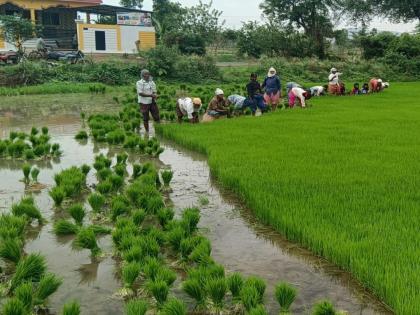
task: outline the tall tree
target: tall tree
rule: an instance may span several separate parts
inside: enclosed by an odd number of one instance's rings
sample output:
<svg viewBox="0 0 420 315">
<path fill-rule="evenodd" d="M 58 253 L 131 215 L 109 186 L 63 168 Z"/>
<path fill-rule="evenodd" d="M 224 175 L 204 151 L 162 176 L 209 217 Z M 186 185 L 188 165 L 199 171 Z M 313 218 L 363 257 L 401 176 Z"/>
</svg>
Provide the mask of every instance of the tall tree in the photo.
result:
<svg viewBox="0 0 420 315">
<path fill-rule="evenodd" d="M 120 0 L 120 5 L 124 7 L 130 8 L 141 9 L 143 6 L 143 0 Z"/>
<path fill-rule="evenodd" d="M 159 38 L 162 38 L 166 33 L 171 32 L 175 32 L 180 31 L 183 18 L 183 16 L 186 12 L 186 8 L 183 8 L 181 4 L 177 2 L 173 2 L 169 0 L 153 0 L 153 13 L 152 18 Z"/>
<path fill-rule="evenodd" d="M 266 16 L 274 23 L 283 24 L 287 26 L 303 29 L 305 33 L 313 42 L 317 56 L 322 59 L 326 57 L 326 37 L 332 35 L 333 26 L 331 22 L 330 14 L 337 6 L 337 1 L 331 0 L 264 0 L 260 6 Z"/>
</svg>

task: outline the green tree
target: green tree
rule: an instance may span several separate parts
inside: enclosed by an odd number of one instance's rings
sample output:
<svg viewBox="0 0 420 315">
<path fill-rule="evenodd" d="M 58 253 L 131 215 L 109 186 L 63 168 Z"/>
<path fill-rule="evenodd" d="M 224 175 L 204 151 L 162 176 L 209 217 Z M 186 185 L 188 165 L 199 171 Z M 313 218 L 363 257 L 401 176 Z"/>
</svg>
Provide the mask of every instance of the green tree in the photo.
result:
<svg viewBox="0 0 420 315">
<path fill-rule="evenodd" d="M 120 5 L 124 7 L 131 8 L 141 9 L 143 6 L 143 0 L 120 0 Z"/>
<path fill-rule="evenodd" d="M 275 24 L 284 24 L 296 28 L 303 29 L 306 35 L 312 40 L 317 56 L 322 59 L 326 57 L 326 37 L 331 36 L 332 34 L 332 25 L 330 17 L 330 13 L 337 8 L 338 2 L 333 0 L 264 0 L 260 6 L 266 16 Z"/>
<path fill-rule="evenodd" d="M 36 25 L 29 20 L 25 19 L 20 16 L 16 15 L 0 15 L 0 20 L 1 28 L 3 32 L 3 36 L 6 42 L 15 46 L 19 53 L 23 53 L 23 42 L 29 39 L 34 37 L 38 29 Z"/>
<path fill-rule="evenodd" d="M 182 7 L 180 3 L 167 0 L 153 0 L 153 13 L 152 17 L 157 34 L 158 38 L 162 39 L 167 33 L 180 31 L 183 19 L 184 14 L 186 13 L 186 9 Z"/>
</svg>

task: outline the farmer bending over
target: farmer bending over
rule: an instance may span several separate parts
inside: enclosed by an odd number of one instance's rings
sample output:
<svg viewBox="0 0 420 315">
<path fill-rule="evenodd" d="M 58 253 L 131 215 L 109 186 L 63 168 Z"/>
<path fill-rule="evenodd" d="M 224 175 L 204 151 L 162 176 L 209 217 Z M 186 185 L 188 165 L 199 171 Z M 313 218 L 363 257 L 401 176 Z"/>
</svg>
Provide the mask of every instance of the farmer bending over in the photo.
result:
<svg viewBox="0 0 420 315">
<path fill-rule="evenodd" d="M 271 67 L 268 72 L 267 76 L 264 81 L 261 87 L 265 89 L 264 99 L 265 103 L 272 106 L 272 110 L 274 111 L 278 108 L 277 107 L 281 100 L 281 82 L 279 76 L 278 76 L 275 68 Z"/>
<path fill-rule="evenodd" d="M 329 79 L 329 93 L 332 95 L 340 95 L 342 94 L 341 87 L 339 83 L 339 76 L 341 76 L 343 74 L 336 71 L 338 70 L 336 68 L 332 68 L 330 72 Z"/>
<path fill-rule="evenodd" d="M 326 94 L 326 90 L 324 86 L 314 86 L 310 88 L 311 94 L 313 96 L 321 96 Z"/>
<path fill-rule="evenodd" d="M 192 99 L 188 97 L 184 97 L 177 100 L 176 111 L 179 123 L 182 123 L 183 117 L 186 116 L 188 117 L 190 123 L 198 123 L 199 121 L 199 111 L 202 105 L 202 102 L 200 98 L 194 98 Z"/>
<path fill-rule="evenodd" d="M 382 79 L 372 78 L 369 83 L 369 93 L 375 93 L 379 92 L 383 90 L 382 85 Z"/>
<path fill-rule="evenodd" d="M 254 116 L 257 109 L 258 107 L 262 112 L 266 111 L 266 104 L 264 103 L 264 99 L 262 89 L 260 84 L 257 80 L 258 77 L 256 73 L 252 73 L 250 77 L 250 81 L 246 86 L 248 94 L 248 97 L 252 104 L 250 104 L 251 110 Z"/>
<path fill-rule="evenodd" d="M 230 116 L 229 106 L 226 99 L 225 99 L 223 90 L 219 88 L 217 88 L 215 92 L 215 96 L 214 97 L 209 104 L 207 111 L 208 115 L 214 118 L 218 118 L 222 116 Z"/>
<path fill-rule="evenodd" d="M 290 90 L 288 97 L 289 95 L 289 107 L 292 108 L 294 107 L 296 100 L 299 100 L 299 102 L 302 108 L 306 108 L 306 100 L 311 99 L 312 95 L 310 90 L 305 90 L 299 87 L 295 87 Z"/>
<path fill-rule="evenodd" d="M 156 85 L 153 80 L 148 70 L 145 69 L 141 71 L 141 80 L 138 81 L 136 85 L 137 88 L 138 100 L 140 107 L 141 112 L 143 116 L 144 127 L 146 132 L 149 133 L 149 112 L 153 118 L 156 123 L 160 123 L 160 118 L 159 109 L 156 102 L 157 98 L 158 98 Z"/>
</svg>

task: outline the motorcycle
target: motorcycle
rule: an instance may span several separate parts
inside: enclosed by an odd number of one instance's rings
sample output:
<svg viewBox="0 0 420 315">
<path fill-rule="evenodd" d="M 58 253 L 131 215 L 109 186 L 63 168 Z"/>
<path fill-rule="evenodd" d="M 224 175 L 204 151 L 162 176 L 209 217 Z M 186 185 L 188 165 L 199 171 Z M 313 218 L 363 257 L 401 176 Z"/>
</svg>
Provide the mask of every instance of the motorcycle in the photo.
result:
<svg viewBox="0 0 420 315">
<path fill-rule="evenodd" d="M 65 61 L 72 64 L 81 63 L 86 63 L 90 62 L 85 58 L 84 53 L 79 50 L 77 51 L 67 52 L 47 50 L 42 51 L 38 50 L 37 51 L 33 51 L 29 54 L 28 58 L 31 60 L 37 60 L 44 59 L 48 61 Z"/>
<path fill-rule="evenodd" d="M 17 52 L 13 51 L 9 51 L 5 52 L 0 52 L 0 62 L 2 62 L 5 64 L 16 64 L 18 61 L 18 56 Z"/>
</svg>

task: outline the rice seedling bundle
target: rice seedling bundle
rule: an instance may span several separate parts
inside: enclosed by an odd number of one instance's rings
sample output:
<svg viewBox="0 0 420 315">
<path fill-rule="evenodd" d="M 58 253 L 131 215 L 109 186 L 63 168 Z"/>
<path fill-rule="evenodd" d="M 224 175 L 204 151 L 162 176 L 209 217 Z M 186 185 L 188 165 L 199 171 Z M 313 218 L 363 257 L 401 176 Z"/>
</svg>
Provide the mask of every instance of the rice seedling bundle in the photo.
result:
<svg viewBox="0 0 420 315">
<path fill-rule="evenodd" d="M 44 126 L 44 128 L 43 126 L 41 130 L 43 135 L 47 135 L 49 131 L 48 127 Z"/>
<path fill-rule="evenodd" d="M 224 299 L 228 289 L 225 278 L 210 278 L 207 283 L 206 288 L 207 293 L 209 297 L 217 309 L 222 309 L 224 305 Z"/>
<path fill-rule="evenodd" d="M 297 290 L 293 287 L 286 283 L 279 283 L 276 287 L 275 292 L 275 296 L 280 306 L 280 308 L 281 312 L 285 312 L 286 313 L 290 311 L 290 308 L 295 299 L 297 294 Z"/>
<path fill-rule="evenodd" d="M 232 273 L 227 279 L 227 284 L 230 291 L 234 300 L 238 300 L 240 297 L 240 293 L 242 289 L 244 284 L 244 280 L 241 274 L 239 273 Z"/>
<path fill-rule="evenodd" d="M 135 246 L 131 246 L 125 251 L 124 251 L 122 256 L 124 261 L 131 263 L 131 262 L 135 262 L 140 263 L 144 261 L 144 255 L 140 246 L 139 246 L 133 245 Z"/>
<path fill-rule="evenodd" d="M 180 250 L 181 258 L 185 259 L 184 260 L 188 258 L 194 249 L 202 242 L 203 238 L 202 236 L 194 236 L 192 237 L 188 237 L 182 240 L 180 244 Z"/>
<path fill-rule="evenodd" d="M 124 183 L 124 177 L 116 174 L 111 174 L 113 175 L 109 176 L 109 179 L 108 179 L 112 186 L 112 188 L 114 191 L 118 191 L 123 187 Z"/>
<path fill-rule="evenodd" d="M 169 170 L 165 170 L 161 172 L 162 179 L 165 186 L 169 186 L 170 183 L 173 177 L 173 171 Z"/>
<path fill-rule="evenodd" d="M 182 218 L 182 223 L 188 234 L 192 234 L 197 228 L 200 218 L 200 213 L 199 209 L 195 208 L 188 208 L 183 211 Z"/>
<path fill-rule="evenodd" d="M 62 283 L 62 279 L 59 278 L 50 272 L 42 277 L 37 287 L 36 292 L 35 304 L 39 305 L 41 304 L 45 304 L 45 301 L 54 293 L 55 293 Z"/>
<path fill-rule="evenodd" d="M 82 170 L 76 167 L 70 167 L 55 175 L 54 178 L 57 186 L 62 186 L 66 194 L 66 197 L 74 197 L 80 194 L 82 190 L 86 185 L 86 175 L 82 171 Z"/>
<path fill-rule="evenodd" d="M 95 234 L 92 229 L 87 228 L 83 228 L 79 230 L 79 231 L 74 242 L 75 247 L 78 248 L 85 249 L 89 249 L 91 252 L 93 256 L 97 256 L 100 252 L 100 250 L 97 244 Z"/>
<path fill-rule="evenodd" d="M 260 303 L 260 296 L 258 291 L 255 287 L 251 286 L 247 286 L 243 287 L 240 293 L 240 296 L 241 302 L 245 308 L 248 312 L 252 309 L 256 308 Z"/>
<path fill-rule="evenodd" d="M 160 249 L 159 243 L 156 240 L 156 239 L 150 236 L 145 236 L 139 239 L 139 244 L 141 248 L 144 255 L 150 257 L 156 257 L 159 255 Z"/>
<path fill-rule="evenodd" d="M 78 302 L 74 301 L 75 302 L 70 302 L 65 304 L 63 307 L 62 315 L 80 315 L 81 311 L 80 310 L 80 306 Z"/>
<path fill-rule="evenodd" d="M 146 212 L 142 209 L 138 209 L 133 211 L 132 211 L 131 215 L 132 221 L 133 221 L 135 225 L 139 226 L 142 224 L 146 217 Z"/>
<path fill-rule="evenodd" d="M 133 300 L 128 301 L 126 305 L 125 306 L 125 314 L 128 315 L 145 315 L 148 310 L 148 305 L 146 301 L 141 300 L 137 299 L 133 299 Z"/>
<path fill-rule="evenodd" d="M 169 287 L 165 281 L 160 280 L 156 280 L 154 281 L 148 281 L 146 284 L 146 288 L 147 290 L 155 299 L 157 301 L 158 307 L 161 307 L 166 301 L 168 297 L 169 291 Z"/>
<path fill-rule="evenodd" d="M 25 149 L 24 152 L 24 158 L 27 160 L 34 160 L 36 156 L 33 149 Z M 1 153 L 0 151 L 0 155 L 1 157 Z"/>
<path fill-rule="evenodd" d="M 81 130 L 75 135 L 75 139 L 78 140 L 86 140 L 88 139 L 88 135 L 86 131 L 85 130 Z"/>
<path fill-rule="evenodd" d="M 80 227 L 73 223 L 66 220 L 60 219 L 62 220 L 58 220 L 54 225 L 54 233 L 57 235 L 73 235 L 77 234 L 80 228 Z"/>
<path fill-rule="evenodd" d="M 142 173 L 142 165 L 138 164 L 133 164 L 133 172 L 132 177 L 133 179 L 137 179 Z"/>
<path fill-rule="evenodd" d="M 190 255 L 189 254 L 188 259 L 198 264 L 207 265 L 207 264 L 211 264 L 213 261 L 211 257 L 211 245 L 209 240 L 207 239 L 203 239 L 192 251 Z"/>
<path fill-rule="evenodd" d="M 106 180 L 99 183 L 96 188 L 98 192 L 104 195 L 109 194 L 111 192 L 112 188 L 112 184 L 107 180 Z"/>
<path fill-rule="evenodd" d="M 176 273 L 168 268 L 167 267 L 163 267 L 159 269 L 156 276 L 156 280 L 161 280 L 165 282 L 168 286 L 171 286 L 175 281 L 177 277 Z"/>
<path fill-rule="evenodd" d="M 122 269 L 122 276 L 124 284 L 124 286 L 128 288 L 132 288 L 134 283 L 138 277 L 140 273 L 141 269 L 141 265 L 137 262 L 130 262 L 126 264 L 125 264 Z"/>
<path fill-rule="evenodd" d="M 66 196 L 66 193 L 63 187 L 61 186 L 55 186 L 57 187 L 53 187 L 49 192 L 50 197 L 53 199 L 55 206 L 59 207 L 62 203 L 64 200 Z"/>
<path fill-rule="evenodd" d="M 245 287 L 253 287 L 257 290 L 259 298 L 259 303 L 262 304 L 263 304 L 265 289 L 266 291 L 266 285 L 264 280 L 258 277 L 252 276 L 254 277 L 250 277 L 245 281 L 244 286 Z"/>
<path fill-rule="evenodd" d="M 38 178 L 40 171 L 37 167 L 33 167 L 31 171 L 31 176 L 33 181 L 36 183 L 38 182 Z"/>
<path fill-rule="evenodd" d="M 30 179 L 31 165 L 29 164 L 24 164 L 22 168 L 23 173 L 24 175 L 24 179 L 25 183 L 29 183 Z"/>
<path fill-rule="evenodd" d="M 169 208 L 162 208 L 158 210 L 157 215 L 160 224 L 164 229 L 167 225 L 167 224 L 173 220 L 175 213 L 173 209 Z"/>
<path fill-rule="evenodd" d="M 88 175 L 91 169 L 91 167 L 89 165 L 85 164 L 84 163 L 81 167 L 81 169 L 82 173 L 86 176 Z"/>
<path fill-rule="evenodd" d="M 39 131 L 36 127 L 32 127 L 31 130 L 30 134 L 33 136 L 36 136 L 39 132 Z"/>
<path fill-rule="evenodd" d="M 167 236 L 169 244 L 172 246 L 175 251 L 179 251 L 181 245 L 181 241 L 186 237 L 186 233 L 184 229 L 181 226 L 177 225 L 170 230 L 168 231 Z"/>
<path fill-rule="evenodd" d="M 32 310 L 33 300 L 33 294 L 34 294 L 33 290 L 33 286 L 31 282 L 25 282 L 18 286 L 15 290 L 14 294 L 16 298 L 20 301 L 21 301 L 24 306 L 26 311 Z"/>
<path fill-rule="evenodd" d="M 165 207 L 165 205 L 162 197 L 160 196 L 152 196 L 147 199 L 145 209 L 148 214 L 154 214 L 158 213 L 159 210 Z"/>
<path fill-rule="evenodd" d="M 95 225 L 89 225 L 89 227 L 87 227 L 93 231 L 95 235 L 107 235 L 112 233 L 112 229 L 111 228 L 99 225 Z"/>
<path fill-rule="evenodd" d="M 268 313 L 263 305 L 258 305 L 258 306 L 254 308 L 249 311 L 249 315 L 268 315 Z"/>
<path fill-rule="evenodd" d="M 105 204 L 106 200 L 106 198 L 101 194 L 97 193 L 93 193 L 89 195 L 88 200 L 89 204 L 94 212 L 100 212 L 104 210 L 103 208 Z"/>
<path fill-rule="evenodd" d="M 5 239 L 0 242 L 0 257 L 7 260 L 17 264 L 21 258 L 22 255 L 23 243 L 20 239 L 16 238 L 7 238 L 9 239 Z"/>
<path fill-rule="evenodd" d="M 202 284 L 199 280 L 195 279 L 187 279 L 182 283 L 182 287 L 185 293 L 196 301 L 196 307 L 197 309 L 204 308 L 206 303 L 206 292 Z"/>
<path fill-rule="evenodd" d="M 312 315 L 336 315 L 337 313 L 333 305 L 330 301 L 326 300 L 325 300 L 318 302 L 314 307 L 312 313 Z"/>
<path fill-rule="evenodd" d="M 2 214 L 0 217 L 0 238 L 4 239 L 13 238 L 18 238 L 22 239 L 25 227 L 26 227 L 27 223 L 26 219 L 22 217 L 18 217 L 13 215 L 7 214 Z"/>
<path fill-rule="evenodd" d="M 2 314 L 5 315 L 27 315 L 28 313 L 23 302 L 16 298 L 11 298 L 7 300 L 3 306 L 2 310 Z"/>
<path fill-rule="evenodd" d="M 161 261 L 154 257 L 149 257 L 148 259 L 147 257 L 145 264 L 143 268 L 143 271 L 147 279 L 149 279 L 153 281 L 156 280 L 159 271 L 162 267 L 162 265 Z"/>
<path fill-rule="evenodd" d="M 68 211 L 70 215 L 78 225 L 82 225 L 83 223 L 84 218 L 86 214 L 86 212 L 82 205 L 80 204 L 73 204 L 68 210 Z"/>
<path fill-rule="evenodd" d="M 150 227 L 147 227 L 142 230 L 143 233 L 148 237 L 155 240 L 159 246 L 163 246 L 165 244 L 166 240 L 166 237 L 165 232 L 153 226 Z"/>
<path fill-rule="evenodd" d="M 117 154 L 117 164 L 120 165 L 126 165 L 127 163 L 128 158 L 128 154 L 124 152 L 125 153 Z"/>
<path fill-rule="evenodd" d="M 115 221 L 118 217 L 122 215 L 129 214 L 130 212 L 130 207 L 125 203 L 119 200 L 115 200 L 117 201 L 113 201 L 111 205 L 111 212 L 112 220 L 114 220 Z"/>
<path fill-rule="evenodd" d="M 12 207 L 12 213 L 17 216 L 24 216 L 28 218 L 29 220 L 36 219 L 38 220 L 39 224 L 42 224 L 43 220 L 40 210 L 36 207 L 34 201 L 32 197 L 26 197 L 21 200 L 18 204 L 13 204 Z"/>
<path fill-rule="evenodd" d="M 187 313 L 187 308 L 185 304 L 180 300 L 175 298 L 171 298 L 173 299 L 170 299 L 164 304 L 160 313 L 163 315 L 186 315 Z"/>
<path fill-rule="evenodd" d="M 117 175 L 123 177 L 126 175 L 126 166 L 123 164 L 119 164 L 115 166 L 114 170 Z"/>
<path fill-rule="evenodd" d="M 29 254 L 29 255 L 21 259 L 18 263 L 14 274 L 11 280 L 11 290 L 13 291 L 18 286 L 24 282 L 27 281 L 39 282 L 45 273 L 46 269 L 46 265 L 45 258 L 39 254 Z"/>
</svg>

